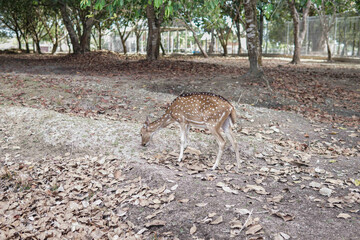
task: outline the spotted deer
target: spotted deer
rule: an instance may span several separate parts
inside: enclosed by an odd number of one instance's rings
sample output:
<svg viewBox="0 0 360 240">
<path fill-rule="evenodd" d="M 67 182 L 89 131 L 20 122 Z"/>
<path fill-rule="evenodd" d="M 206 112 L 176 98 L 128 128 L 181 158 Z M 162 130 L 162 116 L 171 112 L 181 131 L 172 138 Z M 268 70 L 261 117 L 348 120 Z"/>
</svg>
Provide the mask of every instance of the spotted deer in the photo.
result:
<svg viewBox="0 0 360 240">
<path fill-rule="evenodd" d="M 241 164 L 237 142 L 231 128 L 236 121 L 236 112 L 234 107 L 231 103 L 221 96 L 210 93 L 202 92 L 198 93 L 192 93 L 182 94 L 173 101 L 167 109 L 164 115 L 155 121 L 150 123 L 149 119 L 147 118 L 141 130 L 142 144 L 144 147 L 148 144 L 153 134 L 158 130 L 165 127 L 174 122 L 180 123 L 180 134 L 181 138 L 180 153 L 178 161 L 181 161 L 183 157 L 183 153 L 188 143 L 188 133 L 191 125 L 192 126 L 209 129 L 218 142 L 219 148 L 215 163 L 212 168 L 214 170 L 217 168 L 225 147 L 225 141 L 220 131 L 221 127 L 231 143 L 235 152 L 238 167 L 239 169 Z"/>
</svg>

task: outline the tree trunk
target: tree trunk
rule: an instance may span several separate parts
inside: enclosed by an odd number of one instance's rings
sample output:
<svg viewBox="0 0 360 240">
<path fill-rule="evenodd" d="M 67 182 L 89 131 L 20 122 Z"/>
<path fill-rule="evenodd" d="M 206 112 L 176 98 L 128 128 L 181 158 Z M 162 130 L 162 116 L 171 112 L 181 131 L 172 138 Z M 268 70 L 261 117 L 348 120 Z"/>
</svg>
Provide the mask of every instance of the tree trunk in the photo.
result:
<svg viewBox="0 0 360 240">
<path fill-rule="evenodd" d="M 353 27 L 353 37 L 352 52 L 352 56 L 355 56 L 355 48 L 356 40 L 356 36 L 358 32 L 357 30 L 356 32 L 356 25 L 354 22 Z"/>
<path fill-rule="evenodd" d="M 19 31 L 15 31 L 17 40 L 18 42 L 18 49 L 21 50 L 22 50 L 21 37 L 21 35 L 17 32 Z"/>
<path fill-rule="evenodd" d="M 194 39 L 198 46 L 202 54 L 205 58 L 208 58 L 208 54 L 204 50 L 201 45 L 201 43 L 198 38 L 194 29 L 190 27 L 189 27 L 190 29 L 188 30 L 192 31 L 194 38 Z"/>
<path fill-rule="evenodd" d="M 247 44 L 248 54 L 250 65 L 249 74 L 258 77 L 263 75 L 263 71 L 261 67 L 262 63 L 261 59 L 261 55 L 259 43 L 259 38 L 258 34 L 259 34 L 257 27 L 256 10 L 256 0 L 246 0 L 244 5 L 245 11 L 246 24 Z"/>
<path fill-rule="evenodd" d="M 223 48 L 224 54 L 223 52 L 223 56 L 228 56 L 227 44 L 223 43 L 225 44 L 221 44 Z"/>
<path fill-rule="evenodd" d="M 194 39 L 200 50 L 202 54 L 205 58 L 208 58 L 208 54 L 206 52 L 202 47 L 200 42 L 194 29 L 184 20 L 183 21 L 184 23 L 188 29 L 189 30 L 193 33 L 193 35 Z"/>
<path fill-rule="evenodd" d="M 211 30 L 211 38 L 208 50 L 208 54 L 213 54 L 214 52 L 215 38 L 214 34 L 214 30 L 212 28 Z"/>
<path fill-rule="evenodd" d="M 264 13 L 262 8 L 261 7 L 260 14 L 259 19 L 260 17 L 259 26 L 259 38 L 260 44 L 259 42 L 260 47 L 260 51 L 262 55 L 262 48 L 263 40 L 264 24 Z"/>
<path fill-rule="evenodd" d="M 296 64 L 300 63 L 300 53 L 301 47 L 299 43 L 299 16 L 296 9 L 295 4 L 295 2 L 292 2 L 291 7 L 291 12 L 293 20 L 293 24 L 294 40 L 294 49 L 293 58 L 291 62 L 292 64 Z"/>
<path fill-rule="evenodd" d="M 23 35 L 24 42 L 25 40 L 26 53 L 30 53 L 30 51 L 28 39 L 26 36 L 25 32 Z"/>
<path fill-rule="evenodd" d="M 162 43 L 161 42 L 160 40 L 160 47 L 162 51 L 162 55 L 165 56 L 166 54 L 165 50 Z"/>
<path fill-rule="evenodd" d="M 300 49 L 305 38 L 307 30 L 307 18 L 309 14 L 309 12 L 311 5 L 311 0 L 308 0 L 305 7 L 303 8 L 303 12 L 302 23 L 303 27 L 299 33 L 299 39 Z"/>
<path fill-rule="evenodd" d="M 98 39 L 98 50 L 102 50 L 102 34 L 100 29 Z"/>
<path fill-rule="evenodd" d="M 136 52 L 139 53 L 140 51 L 140 43 L 139 45 L 140 41 L 141 34 L 135 33 L 136 39 Z"/>
<path fill-rule="evenodd" d="M 144 25 L 140 24 L 139 25 L 139 21 L 135 23 L 134 34 L 135 32 L 136 42 L 136 52 L 139 53 L 140 51 L 140 39 L 142 35 L 143 32 L 142 27 Z"/>
<path fill-rule="evenodd" d="M 102 41 L 102 34 L 100 22 L 96 22 L 98 23 L 94 24 L 96 29 L 98 32 L 98 39 L 95 38 L 95 34 L 93 32 L 92 35 L 94 40 L 96 44 L 98 50 L 102 50 L 102 45 L 101 47 Z"/>
<path fill-rule="evenodd" d="M 329 43 L 329 33 L 332 27 L 334 26 L 336 18 L 336 7 L 337 6 L 333 5 L 333 9 L 332 14 L 330 20 L 326 14 L 324 0 L 322 0 L 321 3 L 321 7 L 315 8 L 319 16 L 320 21 L 321 25 L 322 37 L 324 40 L 326 45 L 328 58 L 327 59 L 328 62 L 332 62 L 332 55 Z"/>
<path fill-rule="evenodd" d="M 56 54 L 54 53 L 58 50 L 57 49 L 59 43 L 58 28 L 57 16 L 56 14 L 55 23 L 55 43 L 54 41 L 52 49 L 51 54 Z M 61 47 L 61 42 L 60 45 Z"/>
<path fill-rule="evenodd" d="M 223 46 L 223 52 L 224 50 L 223 56 L 227 56 L 228 55 L 227 44 L 228 46 L 228 41 L 230 34 L 231 28 L 226 29 L 226 28 L 222 29 L 219 29 L 218 32 L 219 40 L 221 44 L 222 48 Z"/>
<path fill-rule="evenodd" d="M 123 48 L 123 52 L 125 56 L 127 53 L 127 51 L 126 40 L 122 34 L 120 34 L 120 37 Z"/>
<path fill-rule="evenodd" d="M 56 39 L 55 43 L 53 45 L 51 52 L 51 54 L 55 54 L 56 51 L 58 46 L 58 39 Z"/>
<path fill-rule="evenodd" d="M 89 52 L 90 50 L 91 30 L 94 24 L 95 23 L 94 18 L 87 18 L 85 22 L 83 22 L 83 27 L 82 32 L 83 30 L 80 40 L 81 53 Z"/>
<path fill-rule="evenodd" d="M 98 23 L 98 30 L 99 34 L 98 39 L 98 50 L 102 50 L 102 31 L 100 23 Z"/>
<path fill-rule="evenodd" d="M 331 50 L 328 39 L 328 35 L 326 38 L 327 53 L 328 57 L 327 60 L 328 62 L 332 62 L 332 55 Z"/>
<path fill-rule="evenodd" d="M 288 3 L 290 7 L 291 13 L 293 19 L 294 31 L 294 51 L 293 58 L 291 62 L 292 64 L 296 64 L 300 63 L 301 46 L 305 36 L 307 25 L 307 18 L 311 4 L 311 0 L 307 0 L 306 6 L 303 9 L 303 23 L 304 25 L 301 32 L 300 31 L 300 20 L 298 12 L 295 5 L 295 0 L 288 0 Z"/>
<path fill-rule="evenodd" d="M 82 53 L 81 52 L 81 47 L 79 41 L 79 39 L 76 33 L 70 18 L 67 11 L 67 7 L 65 3 L 61 4 L 60 5 L 60 10 L 64 24 L 69 34 L 70 40 L 73 48 L 73 52 L 76 54 Z"/>
<path fill-rule="evenodd" d="M 160 8 L 160 12 L 158 17 L 156 16 L 155 9 L 153 3 L 147 5 L 146 12 L 147 17 L 148 21 L 148 29 L 147 50 L 147 60 L 157 60 L 159 57 L 159 53 L 161 34 L 160 36 L 161 30 L 161 24 L 162 24 L 165 11 L 165 9 L 163 6 Z"/>
<path fill-rule="evenodd" d="M 40 45 L 40 41 L 37 39 L 35 40 L 36 50 L 37 54 L 42 54 Z"/>
<path fill-rule="evenodd" d="M 116 22 L 116 25 L 118 33 L 120 37 L 121 42 L 123 47 L 123 52 L 126 56 L 127 53 L 127 49 L 126 42 L 129 36 L 131 31 L 127 33 L 126 30 L 126 25 L 123 32 L 122 33 L 120 23 Z"/>
<path fill-rule="evenodd" d="M 241 45 L 241 36 L 240 29 L 240 25 L 239 21 L 237 21 L 235 22 L 236 28 L 236 32 L 238 43 L 238 49 L 237 53 L 239 56 L 242 52 Z"/>
<path fill-rule="evenodd" d="M 71 47 L 68 35 L 66 37 L 66 41 L 68 48 L 68 52 L 70 55 L 71 51 Z"/>
</svg>

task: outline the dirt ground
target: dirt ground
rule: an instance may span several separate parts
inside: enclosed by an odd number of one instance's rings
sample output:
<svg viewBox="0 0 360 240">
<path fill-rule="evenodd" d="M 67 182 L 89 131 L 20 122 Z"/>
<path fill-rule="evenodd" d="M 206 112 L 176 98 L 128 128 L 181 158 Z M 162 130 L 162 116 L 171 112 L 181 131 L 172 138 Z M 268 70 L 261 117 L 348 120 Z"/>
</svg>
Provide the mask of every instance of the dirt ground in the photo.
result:
<svg viewBox="0 0 360 240">
<path fill-rule="evenodd" d="M 288 59 L 264 59 L 264 71 L 270 82 L 271 90 L 266 87 L 265 82 L 245 77 L 248 66 L 247 58 L 231 57 L 212 57 L 208 59 L 179 56 L 165 57 L 154 63 L 149 63 L 139 56 L 123 56 L 108 52 L 94 52 L 80 56 L 0 55 L 0 239 L 278 239 L 360 239 L 360 103 L 360 64 L 328 63 L 309 59 L 298 66 L 288 65 Z M 174 124 L 156 133 L 148 147 L 141 146 L 139 132 L 147 115 L 152 121 L 162 115 L 170 102 L 178 95 L 187 92 L 212 92 L 223 96 L 235 106 L 237 113 L 236 136 L 243 162 L 239 170 L 235 164 L 235 155 L 228 142 L 218 170 L 211 170 L 217 151 L 217 143 L 207 130 L 191 128 L 190 143 L 182 162 L 177 162 L 180 140 L 178 126 Z"/>
</svg>

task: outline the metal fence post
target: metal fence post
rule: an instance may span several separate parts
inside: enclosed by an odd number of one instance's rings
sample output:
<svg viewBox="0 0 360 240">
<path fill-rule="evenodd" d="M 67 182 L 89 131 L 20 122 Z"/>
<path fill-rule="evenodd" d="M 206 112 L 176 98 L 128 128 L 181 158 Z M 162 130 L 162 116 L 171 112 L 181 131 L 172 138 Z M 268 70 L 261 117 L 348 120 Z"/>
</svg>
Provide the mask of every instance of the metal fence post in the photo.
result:
<svg viewBox="0 0 360 240">
<path fill-rule="evenodd" d="M 338 22 L 337 24 L 338 20 L 338 17 L 336 17 L 335 20 L 335 28 L 334 32 L 335 30 L 334 35 L 334 42 L 333 53 L 336 54 L 335 51 L 336 51 L 337 39 L 336 40 L 337 36 L 337 28 Z"/>
<path fill-rule="evenodd" d="M 287 39 L 286 37 L 287 45 L 287 53 L 285 54 L 289 54 L 289 27 L 290 23 L 288 21 L 287 26 Z"/>
<path fill-rule="evenodd" d="M 309 30 L 309 17 L 307 17 L 307 21 L 308 19 L 307 23 L 306 36 L 305 53 L 307 56 L 308 52 L 308 44 Z"/>
</svg>

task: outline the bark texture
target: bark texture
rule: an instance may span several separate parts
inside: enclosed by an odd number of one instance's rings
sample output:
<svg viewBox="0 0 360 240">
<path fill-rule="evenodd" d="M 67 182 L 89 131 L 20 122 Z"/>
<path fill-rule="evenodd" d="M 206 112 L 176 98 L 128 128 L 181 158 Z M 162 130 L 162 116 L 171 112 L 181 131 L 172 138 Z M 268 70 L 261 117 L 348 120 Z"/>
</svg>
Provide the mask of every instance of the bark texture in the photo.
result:
<svg viewBox="0 0 360 240">
<path fill-rule="evenodd" d="M 238 48 L 237 53 L 239 56 L 242 52 L 241 39 L 240 27 L 240 23 L 238 22 L 235 23 L 236 27 L 236 33 L 238 44 Z"/>
<path fill-rule="evenodd" d="M 260 48 L 259 38 L 259 34 L 257 26 L 256 9 L 256 0 L 246 0 L 244 5 L 245 11 L 245 15 L 247 42 L 248 55 L 250 64 L 249 74 L 258 76 L 262 76 L 263 75 L 263 71 L 261 66 L 262 64 L 262 58 Z"/>
<path fill-rule="evenodd" d="M 159 9 L 160 13 L 156 16 L 155 8 L 153 4 L 153 3 L 147 5 L 146 12 L 148 23 L 148 29 L 147 50 L 147 60 L 157 60 L 159 57 L 159 52 L 161 36 L 160 34 L 161 32 L 161 25 L 163 21 L 165 10 L 163 6 Z"/>
<path fill-rule="evenodd" d="M 291 62 L 292 64 L 296 64 L 300 63 L 301 47 L 303 41 L 305 36 L 307 25 L 307 18 L 311 4 L 311 0 L 307 0 L 305 7 L 303 8 L 302 21 L 303 27 L 301 31 L 300 30 L 300 17 L 295 4 L 295 0 L 288 0 L 288 2 L 293 20 L 294 34 L 294 49 L 293 58 Z"/>
<path fill-rule="evenodd" d="M 214 30 L 212 28 L 211 30 L 211 38 L 208 50 L 208 54 L 213 54 L 214 52 L 215 38 L 214 34 Z"/>
<path fill-rule="evenodd" d="M 70 18 L 68 11 L 66 2 L 60 2 L 60 10 L 64 24 L 69 34 L 70 40 L 73 47 L 73 51 L 75 54 L 84 53 L 90 51 L 90 44 L 91 30 L 95 22 L 94 18 L 92 17 L 90 18 L 84 17 L 81 19 L 82 25 L 81 30 L 82 28 L 82 32 L 77 33 L 74 28 L 74 25 Z M 88 14 L 84 14 L 85 16 Z M 77 30 L 80 31 L 80 29 Z"/>
<path fill-rule="evenodd" d="M 188 30 L 190 30 L 193 34 L 194 39 L 198 46 L 202 54 L 205 58 L 208 58 L 208 55 L 204 49 L 202 48 L 201 43 L 198 38 L 197 35 L 197 34 L 194 29 L 189 25 L 187 21 L 183 20 L 183 22 L 186 26 Z M 190 20 L 189 22 L 191 22 Z"/>
<path fill-rule="evenodd" d="M 322 37 L 326 43 L 327 53 L 328 56 L 327 61 L 331 62 L 332 60 L 332 54 L 331 49 L 329 43 L 329 33 L 332 27 L 334 26 L 336 17 L 336 6 L 335 2 L 332 2 L 333 6 L 332 7 L 332 13 L 330 17 L 330 19 L 325 10 L 325 4 L 324 0 L 322 0 L 320 6 L 316 7 L 315 8 L 319 16 L 321 25 Z"/>
<path fill-rule="evenodd" d="M 218 37 L 221 45 L 223 49 L 223 56 L 227 56 L 228 55 L 227 44 L 228 46 L 228 41 L 231 31 L 231 29 L 232 27 L 228 28 L 221 28 L 217 30 L 218 34 Z"/>
</svg>

